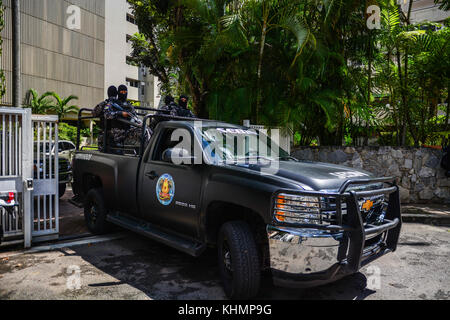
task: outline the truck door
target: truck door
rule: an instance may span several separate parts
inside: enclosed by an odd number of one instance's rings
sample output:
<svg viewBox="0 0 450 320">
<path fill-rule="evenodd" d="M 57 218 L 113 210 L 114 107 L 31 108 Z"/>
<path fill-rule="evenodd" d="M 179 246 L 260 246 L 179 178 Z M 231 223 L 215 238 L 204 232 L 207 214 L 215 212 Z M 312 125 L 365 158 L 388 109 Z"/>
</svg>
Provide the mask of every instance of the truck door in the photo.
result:
<svg viewBox="0 0 450 320">
<path fill-rule="evenodd" d="M 172 134 L 177 128 L 165 128 L 160 131 L 153 149 L 146 160 L 142 163 L 139 176 L 139 202 L 142 218 L 156 225 L 193 237 L 198 236 L 198 220 L 200 209 L 200 204 L 202 184 L 202 174 L 201 165 L 196 166 L 192 165 L 178 165 L 162 161 L 162 155 L 166 150 L 177 146 L 180 142 L 171 142 Z"/>
</svg>

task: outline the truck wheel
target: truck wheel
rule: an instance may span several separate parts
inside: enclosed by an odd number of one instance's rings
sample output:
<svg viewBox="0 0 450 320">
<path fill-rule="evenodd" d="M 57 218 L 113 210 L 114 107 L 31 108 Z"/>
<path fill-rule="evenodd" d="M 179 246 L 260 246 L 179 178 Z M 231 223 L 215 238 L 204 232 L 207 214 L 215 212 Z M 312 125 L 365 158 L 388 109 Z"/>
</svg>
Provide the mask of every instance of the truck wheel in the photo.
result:
<svg viewBox="0 0 450 320">
<path fill-rule="evenodd" d="M 102 234 L 108 231 L 108 224 L 106 220 L 107 212 L 104 201 L 101 189 L 92 189 L 87 193 L 84 208 L 84 215 L 87 226 L 90 231 L 95 234 Z"/>
<path fill-rule="evenodd" d="M 59 198 L 63 197 L 66 191 L 66 184 L 59 184 L 58 188 Z"/>
<path fill-rule="evenodd" d="M 223 225 L 220 231 L 218 241 L 218 250 L 219 270 L 226 295 L 231 299 L 247 299 L 255 297 L 259 291 L 261 278 L 259 260 L 257 248 L 252 232 L 249 227 L 245 222 L 237 221 L 229 222 Z"/>
</svg>

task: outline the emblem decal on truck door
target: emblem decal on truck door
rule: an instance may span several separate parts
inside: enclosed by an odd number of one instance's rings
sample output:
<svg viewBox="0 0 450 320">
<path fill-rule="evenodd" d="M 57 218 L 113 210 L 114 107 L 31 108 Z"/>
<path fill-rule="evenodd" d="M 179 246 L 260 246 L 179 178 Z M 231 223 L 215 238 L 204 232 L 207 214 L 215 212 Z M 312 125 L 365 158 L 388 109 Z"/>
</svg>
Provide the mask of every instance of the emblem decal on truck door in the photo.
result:
<svg viewBox="0 0 450 320">
<path fill-rule="evenodd" d="M 175 194 L 175 184 L 173 179 L 171 175 L 167 174 L 163 174 L 159 179 L 156 185 L 156 195 L 160 203 L 166 206 L 171 204 Z"/>
</svg>

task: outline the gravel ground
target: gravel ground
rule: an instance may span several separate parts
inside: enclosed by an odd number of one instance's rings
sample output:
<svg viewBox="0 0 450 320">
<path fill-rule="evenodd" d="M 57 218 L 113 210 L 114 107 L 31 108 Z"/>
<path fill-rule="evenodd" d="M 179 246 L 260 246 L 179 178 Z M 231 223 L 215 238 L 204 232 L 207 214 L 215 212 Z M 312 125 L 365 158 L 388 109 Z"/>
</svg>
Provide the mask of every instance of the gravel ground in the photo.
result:
<svg viewBox="0 0 450 320">
<path fill-rule="evenodd" d="M 170 299 L 221 300 L 225 298 L 218 276 L 215 252 L 209 251 L 201 257 L 196 259 L 152 241 L 133 234 L 128 234 L 124 239 L 60 249 L 58 251 L 7 256 L 7 254 L 0 255 L 0 299 L 87 299 L 91 300 L 102 299 Z M 271 285 L 270 279 L 265 279 L 258 299 L 367 299 L 374 300 L 417 299 L 450 299 L 450 270 L 448 266 L 450 255 L 450 229 L 446 228 L 417 224 L 405 224 L 398 251 L 383 257 L 362 269 L 360 273 L 350 276 L 335 283 L 316 288 L 299 290 L 277 288 Z"/>
</svg>

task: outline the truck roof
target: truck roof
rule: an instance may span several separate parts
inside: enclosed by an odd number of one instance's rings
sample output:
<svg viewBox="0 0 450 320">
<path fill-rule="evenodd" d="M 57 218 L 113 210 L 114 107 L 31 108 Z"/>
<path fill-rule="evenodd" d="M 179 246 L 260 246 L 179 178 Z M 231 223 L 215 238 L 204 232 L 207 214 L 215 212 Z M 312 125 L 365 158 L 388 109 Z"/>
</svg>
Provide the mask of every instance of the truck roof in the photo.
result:
<svg viewBox="0 0 450 320">
<path fill-rule="evenodd" d="M 192 121 L 188 120 L 176 120 L 164 121 L 164 123 L 174 124 L 176 124 L 174 123 L 187 125 L 194 128 L 196 124 L 200 122 L 204 128 L 226 128 L 245 129 L 249 129 L 248 127 L 227 123 L 222 121 L 214 120 L 193 119 Z"/>
</svg>

